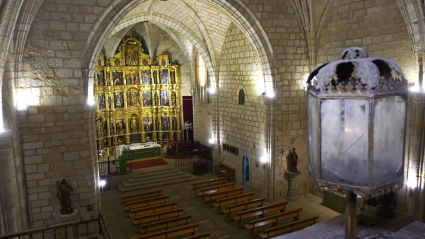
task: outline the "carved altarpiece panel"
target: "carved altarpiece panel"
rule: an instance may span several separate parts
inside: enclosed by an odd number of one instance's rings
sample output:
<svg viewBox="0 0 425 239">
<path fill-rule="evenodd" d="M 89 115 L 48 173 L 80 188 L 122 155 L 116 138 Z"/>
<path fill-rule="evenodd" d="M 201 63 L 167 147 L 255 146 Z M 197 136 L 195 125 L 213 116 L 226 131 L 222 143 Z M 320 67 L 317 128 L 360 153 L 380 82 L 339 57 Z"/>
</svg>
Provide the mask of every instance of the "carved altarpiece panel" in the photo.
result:
<svg viewBox="0 0 425 239">
<path fill-rule="evenodd" d="M 124 38 L 118 52 L 113 57 L 106 60 L 102 52 L 99 56 L 95 72 L 95 79 L 94 94 L 97 106 L 96 123 L 99 149 L 121 144 L 128 144 L 140 141 L 181 140 L 182 124 L 182 108 L 180 88 L 179 66 L 169 62 L 168 56 L 164 53 L 158 56 L 158 63 L 154 62 L 147 54 L 143 53 L 141 42 L 131 35 Z"/>
</svg>

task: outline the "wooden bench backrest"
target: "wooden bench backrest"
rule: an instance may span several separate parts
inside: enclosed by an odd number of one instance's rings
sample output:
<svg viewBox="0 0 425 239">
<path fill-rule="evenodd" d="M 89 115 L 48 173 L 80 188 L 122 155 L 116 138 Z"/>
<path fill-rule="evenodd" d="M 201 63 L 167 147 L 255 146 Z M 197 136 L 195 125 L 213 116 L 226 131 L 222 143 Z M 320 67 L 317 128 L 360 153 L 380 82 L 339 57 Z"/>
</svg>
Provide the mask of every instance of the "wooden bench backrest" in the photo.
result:
<svg viewBox="0 0 425 239">
<path fill-rule="evenodd" d="M 159 190 L 155 190 L 143 192 L 127 195 L 121 196 L 121 204 L 123 204 L 131 200 L 132 201 L 136 200 L 136 198 L 145 198 L 149 197 L 160 196 L 162 193 L 162 189 L 157 189 Z"/>
<path fill-rule="evenodd" d="M 146 207 L 138 208 L 130 210 L 129 216 L 132 217 L 140 216 L 142 215 L 154 213 L 164 211 L 175 209 L 177 206 L 177 202 L 167 202 L 169 203 L 160 204 Z"/>
<path fill-rule="evenodd" d="M 258 198 L 260 199 L 255 199 L 250 201 L 239 203 L 227 206 L 225 210 L 224 211 L 234 212 L 236 211 L 245 210 L 252 207 L 261 205 L 262 207 L 264 200 L 265 202 L 265 198 Z"/>
<path fill-rule="evenodd" d="M 250 225 L 254 225 L 259 224 L 262 222 L 267 221 L 271 219 L 276 219 L 276 223 L 277 222 L 291 218 L 298 218 L 299 216 L 299 214 L 302 210 L 302 208 L 298 208 L 293 210 L 281 213 L 280 213 L 270 216 L 265 217 L 250 221 L 248 224 Z"/>
<path fill-rule="evenodd" d="M 282 201 L 284 202 L 280 202 L 265 206 L 249 210 L 241 212 L 237 212 L 236 214 L 236 218 L 237 217 L 245 218 L 251 216 L 249 215 L 254 215 L 258 212 L 260 212 L 263 214 L 279 210 L 283 210 L 285 209 L 285 205 L 289 202 L 287 201 Z"/>
<path fill-rule="evenodd" d="M 139 226 L 139 232 L 143 234 L 147 233 L 148 232 L 163 229 L 167 229 L 170 227 L 184 224 L 187 225 L 190 221 L 192 215 L 185 215 L 187 216 L 182 216 L 174 218 L 165 219 L 160 221 L 153 222 L 145 224 Z"/>
<path fill-rule="evenodd" d="M 162 196 L 154 197 L 135 201 L 125 205 L 125 210 L 129 210 L 142 207 L 150 206 L 158 204 L 166 203 L 168 201 L 169 197 L 169 195 L 164 195 Z"/>
<path fill-rule="evenodd" d="M 210 191 L 220 191 L 228 189 L 233 188 L 236 183 L 235 182 L 231 182 L 231 183 L 222 184 L 213 186 L 200 189 L 199 195 L 203 195 Z"/>
<path fill-rule="evenodd" d="M 169 238 L 173 237 L 190 233 L 194 233 L 198 230 L 199 224 L 200 223 L 196 223 L 192 224 L 176 228 L 166 230 L 149 234 L 132 238 L 133 239 L 144 239 L 163 238 Z"/>
<path fill-rule="evenodd" d="M 314 216 L 304 219 L 303 219 L 289 223 L 266 229 L 263 232 L 263 234 L 259 235 L 263 238 L 267 238 L 272 236 L 279 235 L 284 233 L 291 232 L 297 229 L 312 225 L 316 223 L 316 220 L 320 217 L 318 216 Z"/>
<path fill-rule="evenodd" d="M 185 239 L 208 239 L 208 235 L 209 237 L 211 233 L 210 232 L 206 232 L 204 233 L 203 233 L 195 235 L 188 237 L 182 238 Z"/>
<path fill-rule="evenodd" d="M 219 199 L 216 202 L 216 203 L 221 205 L 221 204 L 225 205 L 231 203 L 235 203 L 239 202 L 238 199 L 241 199 L 248 200 L 247 198 L 253 199 L 252 198 L 255 194 L 255 192 L 250 192 L 248 193 L 242 194 L 225 198 Z"/>
<path fill-rule="evenodd" d="M 239 188 L 235 188 L 223 191 L 216 192 L 207 194 L 205 195 L 205 199 L 206 201 L 210 201 L 222 198 L 238 195 L 243 193 L 243 191 L 245 188 L 246 187 L 241 187 Z"/>
<path fill-rule="evenodd" d="M 176 209 L 166 211 L 140 216 L 133 218 L 133 223 L 134 225 L 138 225 L 143 223 L 154 222 L 152 221 L 157 221 L 169 218 L 178 217 L 183 214 L 182 213 L 183 209 L 182 208 Z"/>
<path fill-rule="evenodd" d="M 201 188 L 199 187 L 210 186 L 212 184 L 220 183 L 221 182 L 226 183 L 227 181 L 228 180 L 224 177 L 221 178 L 213 179 L 212 179 L 204 181 L 196 182 L 192 183 L 192 190 L 195 190 Z"/>
</svg>

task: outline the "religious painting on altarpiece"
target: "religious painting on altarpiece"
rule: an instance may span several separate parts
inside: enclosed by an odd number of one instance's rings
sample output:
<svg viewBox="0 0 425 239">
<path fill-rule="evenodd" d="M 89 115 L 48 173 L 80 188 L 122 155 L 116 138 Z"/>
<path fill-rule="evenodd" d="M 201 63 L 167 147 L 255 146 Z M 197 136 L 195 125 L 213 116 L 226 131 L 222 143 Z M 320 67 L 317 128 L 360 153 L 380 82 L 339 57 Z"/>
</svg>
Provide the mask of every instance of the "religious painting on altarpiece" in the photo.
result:
<svg viewBox="0 0 425 239">
<path fill-rule="evenodd" d="M 161 70 L 160 71 L 160 80 L 161 78 L 160 83 L 163 84 L 168 84 L 169 82 L 168 69 L 163 69 Z"/>
<path fill-rule="evenodd" d="M 118 92 L 114 93 L 114 108 L 116 109 L 120 109 L 124 108 L 124 93 L 122 92 Z"/>
<path fill-rule="evenodd" d="M 152 117 L 144 117 L 143 120 L 143 124 L 144 130 L 145 132 L 149 132 L 153 131 L 153 124 Z"/>
<path fill-rule="evenodd" d="M 127 95 L 127 108 L 139 108 L 140 106 L 140 97 L 138 89 L 132 88 L 128 90 Z"/>
<path fill-rule="evenodd" d="M 114 70 L 112 71 L 113 81 L 113 85 L 122 85 L 124 84 L 123 75 L 123 71 L 121 70 Z"/>
<path fill-rule="evenodd" d="M 105 97 L 105 93 L 101 93 L 99 94 L 98 95 L 98 100 L 97 98 L 98 106 L 99 111 L 102 111 L 106 109 Z"/>
<path fill-rule="evenodd" d="M 116 119 L 115 121 L 116 131 L 115 131 L 117 135 L 120 135 L 117 138 L 118 143 L 124 143 L 125 139 L 124 134 L 126 134 L 125 121 L 125 119 Z"/>
<path fill-rule="evenodd" d="M 150 91 L 143 91 L 143 107 L 151 107 L 152 105 L 152 92 Z"/>
<path fill-rule="evenodd" d="M 136 70 L 130 70 L 132 71 L 127 70 L 125 73 L 126 83 L 126 85 L 138 85 L 140 84 L 138 71 Z"/>
<path fill-rule="evenodd" d="M 142 82 L 142 84 L 151 84 L 151 74 L 150 70 L 141 70 Z"/>
<path fill-rule="evenodd" d="M 161 117 L 162 129 L 161 131 L 170 131 L 170 117 Z"/>
<path fill-rule="evenodd" d="M 170 106 L 170 102 L 169 91 L 161 91 L 161 105 L 164 106 Z"/>
<path fill-rule="evenodd" d="M 96 86 L 102 86 L 106 85 L 105 82 L 104 71 L 102 70 L 98 70 L 96 73 Z"/>
</svg>

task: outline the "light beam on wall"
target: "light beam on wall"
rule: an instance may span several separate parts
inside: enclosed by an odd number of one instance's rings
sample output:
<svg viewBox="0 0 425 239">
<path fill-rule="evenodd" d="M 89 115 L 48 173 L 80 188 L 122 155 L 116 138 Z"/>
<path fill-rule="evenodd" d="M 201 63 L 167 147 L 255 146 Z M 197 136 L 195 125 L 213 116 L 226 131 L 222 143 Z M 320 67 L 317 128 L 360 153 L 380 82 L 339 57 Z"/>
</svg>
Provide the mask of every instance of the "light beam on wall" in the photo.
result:
<svg viewBox="0 0 425 239">
<path fill-rule="evenodd" d="M 199 82 L 200 86 L 203 87 L 206 85 L 206 68 L 205 63 L 201 55 L 199 53 L 197 54 L 198 60 L 198 66 Z"/>
<path fill-rule="evenodd" d="M 95 101 L 93 90 L 93 85 L 89 85 L 88 88 L 88 93 L 87 102 L 86 100 L 87 105 L 91 106 L 95 105 L 96 102 Z"/>
<path fill-rule="evenodd" d="M 15 92 L 15 100 L 16 110 L 21 111 L 25 110 L 29 107 L 27 106 L 39 105 L 39 97 L 35 95 L 32 94 L 34 93 L 30 90 L 32 89 L 17 89 Z"/>
</svg>

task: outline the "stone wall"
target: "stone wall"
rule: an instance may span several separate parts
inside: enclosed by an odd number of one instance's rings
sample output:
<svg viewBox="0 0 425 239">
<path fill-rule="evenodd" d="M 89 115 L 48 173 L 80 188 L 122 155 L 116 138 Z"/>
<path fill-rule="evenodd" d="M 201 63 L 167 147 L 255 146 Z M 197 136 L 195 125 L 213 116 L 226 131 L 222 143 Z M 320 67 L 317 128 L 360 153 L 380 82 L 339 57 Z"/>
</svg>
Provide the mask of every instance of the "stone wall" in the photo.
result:
<svg viewBox="0 0 425 239">
<path fill-rule="evenodd" d="M 260 61 L 257 53 L 252 44 L 246 37 L 242 31 L 233 24 L 229 28 L 222 48 L 220 64 L 219 87 L 218 103 L 220 122 L 220 140 L 222 144 L 224 143 L 238 148 L 240 155 L 236 155 L 221 149 L 220 161 L 234 169 L 236 173 L 236 182 L 243 184 L 242 173 L 243 169 L 243 155 L 248 156 L 249 164 L 250 187 L 257 192 L 258 195 L 262 195 L 265 190 L 265 168 L 255 166 L 255 161 L 259 161 L 264 153 L 261 149 L 265 148 L 264 136 L 265 126 L 265 107 L 262 100 L 263 96 L 261 94 L 264 90 L 264 84 Z M 239 90 L 245 91 L 245 105 L 239 105 Z M 255 149 L 252 145 L 256 145 Z"/>
<path fill-rule="evenodd" d="M 307 143 L 307 117 L 306 94 L 303 83 L 309 70 L 307 59 L 307 50 L 304 33 L 303 33 L 299 19 L 290 1 L 256 1 L 244 0 L 245 3 L 257 18 L 269 38 L 271 46 L 273 47 L 274 53 L 272 57 L 274 66 L 272 70 L 274 74 L 273 79 L 275 83 L 276 95 L 272 109 L 272 118 L 274 125 L 270 133 L 274 134 L 274 141 L 272 146 L 274 178 L 270 175 L 270 193 L 275 200 L 283 199 L 286 196 L 287 184 L 283 177 L 286 167 L 286 159 L 289 149 L 295 148 L 299 157 L 298 168 L 302 173 L 295 179 L 296 194 L 302 194 L 309 190 L 309 183 L 307 165 L 308 160 Z"/>
<path fill-rule="evenodd" d="M 65 1 L 46 0 L 38 12 L 31 27 L 28 37 L 22 61 L 22 70 L 16 82 L 18 101 L 27 97 L 28 110 L 18 112 L 19 131 L 23 157 L 29 209 L 29 218 L 32 227 L 39 227 L 47 223 L 52 224 L 62 222 L 58 215 L 61 207 L 57 195 L 56 182 L 66 178 L 73 188 L 71 195 L 71 206 L 79 211 L 79 215 L 85 218 L 95 215 L 100 208 L 97 181 L 97 153 L 94 126 L 94 108 L 86 106 L 87 79 L 83 79 L 82 70 L 83 66 L 82 51 L 93 25 L 98 19 L 99 15 L 108 5 L 110 1 Z M 87 211 L 87 205 L 93 205 L 93 211 Z"/>
<path fill-rule="evenodd" d="M 380 57 L 392 60 L 402 69 L 409 83 L 414 83 L 417 76 L 417 66 L 411 40 L 398 5 L 396 1 L 359 1 L 355 2 L 339 0 L 333 2 L 327 14 L 323 20 L 323 26 L 319 31 L 317 64 L 320 65 L 330 61 L 337 61 L 342 51 L 349 47 L 362 47 L 369 53 L 369 57 Z"/>
</svg>

